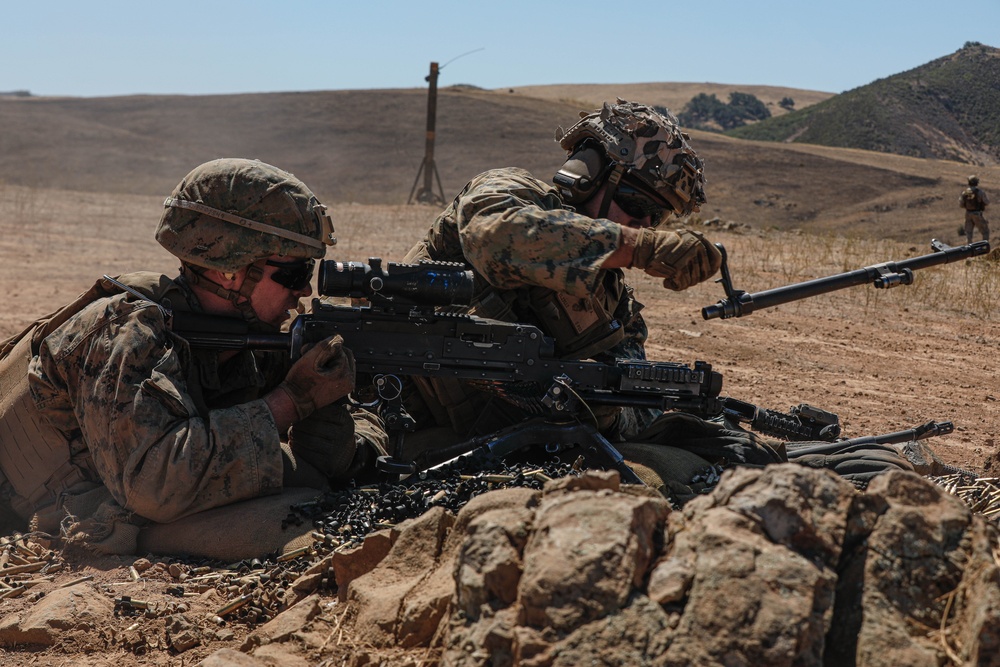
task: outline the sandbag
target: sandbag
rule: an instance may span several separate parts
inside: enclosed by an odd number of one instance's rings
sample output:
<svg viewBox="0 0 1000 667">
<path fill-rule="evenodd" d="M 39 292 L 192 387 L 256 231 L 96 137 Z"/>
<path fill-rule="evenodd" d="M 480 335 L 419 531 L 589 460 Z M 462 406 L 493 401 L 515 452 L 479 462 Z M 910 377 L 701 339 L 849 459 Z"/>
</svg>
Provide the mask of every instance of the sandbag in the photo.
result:
<svg viewBox="0 0 1000 667">
<path fill-rule="evenodd" d="M 629 440 L 637 442 L 665 445 L 684 449 L 705 459 L 711 463 L 723 465 L 747 465 L 760 466 L 787 461 L 782 443 L 766 440 L 755 434 L 738 428 L 722 419 L 707 420 L 688 413 L 670 411 L 659 416 L 645 429 Z"/>
<path fill-rule="evenodd" d="M 198 513 L 167 524 L 153 524 L 141 529 L 138 538 L 138 553 L 209 558 L 231 562 L 278 553 L 283 553 L 311 544 L 313 527 L 309 521 L 298 523 L 286 521 L 291 513 L 291 506 L 315 500 L 321 493 L 315 489 L 301 488 L 285 488 L 280 494 L 247 500 Z"/>
<path fill-rule="evenodd" d="M 863 491 L 874 477 L 892 470 L 915 471 L 914 466 L 892 446 L 869 443 L 850 444 L 843 442 L 801 442 L 789 443 L 787 448 L 789 461 L 804 466 L 831 470 Z"/>
</svg>

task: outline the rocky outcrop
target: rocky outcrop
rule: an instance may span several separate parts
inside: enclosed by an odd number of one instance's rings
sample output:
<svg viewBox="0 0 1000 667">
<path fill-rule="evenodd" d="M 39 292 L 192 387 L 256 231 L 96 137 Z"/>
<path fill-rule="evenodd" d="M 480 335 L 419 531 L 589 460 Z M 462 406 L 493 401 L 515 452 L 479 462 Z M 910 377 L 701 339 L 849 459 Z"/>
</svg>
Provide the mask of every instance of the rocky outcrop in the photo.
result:
<svg viewBox="0 0 1000 667">
<path fill-rule="evenodd" d="M 715 489 L 674 512 L 662 497 L 639 487 L 620 487 L 617 473 L 593 473 L 554 480 L 541 489 L 511 488 L 474 497 L 456 515 L 441 507 L 369 537 L 359 548 L 330 552 L 290 583 L 287 608 L 243 638 L 203 613 L 222 604 L 212 591 L 170 606 L 157 634 L 157 646 L 219 667 L 280 664 L 410 665 L 564 667 L 586 664 L 645 665 L 891 666 L 1000 665 L 1000 545 L 997 528 L 939 485 L 914 473 L 892 472 L 875 479 L 864 494 L 828 471 L 790 464 L 727 471 Z M 80 647 L 112 644 L 127 647 L 140 618 L 126 614 L 114 621 L 108 591 L 87 583 L 39 594 L 35 603 L 0 619 L 0 646 L 51 647 L 69 654 L 77 636 Z M 337 581 L 337 593 L 318 585 L 332 574 Z M 201 613 L 186 607 L 199 602 Z"/>
<path fill-rule="evenodd" d="M 864 495 L 829 472 L 791 465 L 729 471 L 714 491 L 671 513 L 665 500 L 619 489 L 613 472 L 548 485 L 544 491 L 508 490 L 480 496 L 459 513 L 453 525 L 433 513 L 400 528 L 399 537 L 381 564 L 349 584 L 348 602 L 357 606 L 356 628 L 377 646 L 437 647 L 446 665 L 571 665 L 584 664 L 717 665 L 883 665 L 996 664 L 1000 621 L 996 528 L 968 510 L 962 502 L 914 473 L 892 473 L 878 478 Z"/>
</svg>

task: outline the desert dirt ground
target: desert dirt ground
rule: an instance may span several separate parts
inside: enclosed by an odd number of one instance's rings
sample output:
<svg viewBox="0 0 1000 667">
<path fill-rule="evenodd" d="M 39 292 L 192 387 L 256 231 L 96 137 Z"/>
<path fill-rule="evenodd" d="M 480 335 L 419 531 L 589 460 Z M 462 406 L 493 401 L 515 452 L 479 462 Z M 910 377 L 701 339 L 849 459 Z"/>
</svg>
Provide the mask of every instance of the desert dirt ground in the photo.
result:
<svg viewBox="0 0 1000 667">
<path fill-rule="evenodd" d="M 687 363 L 704 359 L 724 375 L 724 394 L 780 410 L 805 402 L 838 413 L 847 437 L 904 430 L 932 419 L 954 421 L 955 433 L 929 441 L 942 460 L 987 475 L 1000 474 L 996 436 L 1000 422 L 1000 393 L 994 372 L 1000 339 L 996 297 L 1000 275 L 996 259 L 976 258 L 918 272 L 916 285 L 886 291 L 860 286 L 729 320 L 702 320 L 701 310 L 724 296 L 721 286 L 708 282 L 681 293 L 666 291 L 652 277 L 631 275 L 650 328 L 649 358 Z M 14 334 L 34 319 L 70 301 L 104 273 L 115 275 L 137 269 L 173 273 L 177 262 L 153 241 L 153 232 L 163 201 L 157 197 L 90 194 L 0 186 L 0 338 Z M 697 227 L 727 247 L 735 287 L 752 292 L 930 252 L 930 245 L 840 238 L 738 227 Z M 420 238 L 438 210 L 434 207 L 337 205 L 331 208 L 340 242 L 326 256 L 340 260 L 364 261 L 373 256 L 398 262 L 416 238 Z M 177 655 L 165 650 L 132 654 L 121 647 L 137 620 L 115 617 L 102 645 L 75 643 L 71 632 L 63 646 L 45 651 L 0 650 L 0 667 L 19 665 L 191 665 L 220 647 L 238 647 L 248 628 L 233 627 L 234 637 Z M 137 597 L 156 595 L 170 583 L 169 577 L 143 579 L 141 585 L 128 586 L 130 560 L 108 558 L 72 563 L 51 586 L 85 575 Z M 349 638 L 325 645 L 323 665 L 341 664 L 350 651 Z M 0 615 L 30 607 L 30 599 L 0 600 Z M 956 223 L 941 231 L 942 240 L 957 245 Z M 219 601 L 193 599 L 207 613 Z M 339 607 L 329 608 L 332 636 Z"/>
</svg>

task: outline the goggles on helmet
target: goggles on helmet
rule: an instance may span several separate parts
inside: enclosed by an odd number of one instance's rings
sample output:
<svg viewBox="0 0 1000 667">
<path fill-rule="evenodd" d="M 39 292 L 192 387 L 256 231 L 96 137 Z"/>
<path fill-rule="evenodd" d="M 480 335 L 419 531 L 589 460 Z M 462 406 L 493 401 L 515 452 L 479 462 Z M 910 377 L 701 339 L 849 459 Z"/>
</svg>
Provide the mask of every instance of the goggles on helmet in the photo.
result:
<svg viewBox="0 0 1000 667">
<path fill-rule="evenodd" d="M 273 260 L 266 260 L 265 264 L 278 269 L 269 276 L 271 280 L 292 291 L 299 291 L 305 289 L 311 282 L 315 266 L 315 259 L 301 259 L 284 262 Z"/>
</svg>

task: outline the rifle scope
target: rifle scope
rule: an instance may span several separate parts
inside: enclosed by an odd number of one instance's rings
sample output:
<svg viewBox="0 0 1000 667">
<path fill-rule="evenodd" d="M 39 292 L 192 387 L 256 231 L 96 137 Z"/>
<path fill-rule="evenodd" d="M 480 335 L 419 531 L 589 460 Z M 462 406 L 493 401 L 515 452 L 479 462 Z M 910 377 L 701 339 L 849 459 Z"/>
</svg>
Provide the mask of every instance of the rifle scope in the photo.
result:
<svg viewBox="0 0 1000 667">
<path fill-rule="evenodd" d="M 368 299 L 374 305 L 437 306 L 470 304 L 474 293 L 474 274 L 461 263 L 424 261 L 416 264 L 401 264 L 389 262 L 383 270 L 381 258 L 369 258 L 368 263 L 325 260 L 320 262 L 318 273 L 318 291 L 320 295 Z"/>
</svg>

